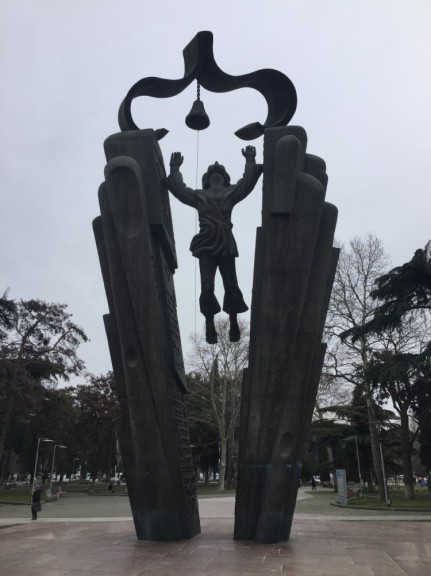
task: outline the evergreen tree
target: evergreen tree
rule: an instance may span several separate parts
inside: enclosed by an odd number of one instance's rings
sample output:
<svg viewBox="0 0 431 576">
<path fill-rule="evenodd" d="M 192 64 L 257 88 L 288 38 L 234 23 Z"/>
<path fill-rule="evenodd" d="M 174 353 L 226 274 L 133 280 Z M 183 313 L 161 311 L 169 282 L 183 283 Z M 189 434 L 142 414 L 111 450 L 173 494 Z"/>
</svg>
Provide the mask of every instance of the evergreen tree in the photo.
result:
<svg viewBox="0 0 431 576">
<path fill-rule="evenodd" d="M 73 322 L 65 304 L 48 303 L 38 299 L 15 301 L 8 300 L 4 294 L 0 303 L 1 314 L 0 363 L 0 477 L 5 473 L 4 467 L 6 462 L 5 445 L 13 413 L 32 413 L 40 409 L 40 399 L 45 385 L 57 383 L 59 379 L 68 380 L 71 375 L 77 375 L 84 369 L 84 364 L 77 354 L 77 349 L 81 343 L 87 341 L 87 337 L 83 329 Z"/>
</svg>

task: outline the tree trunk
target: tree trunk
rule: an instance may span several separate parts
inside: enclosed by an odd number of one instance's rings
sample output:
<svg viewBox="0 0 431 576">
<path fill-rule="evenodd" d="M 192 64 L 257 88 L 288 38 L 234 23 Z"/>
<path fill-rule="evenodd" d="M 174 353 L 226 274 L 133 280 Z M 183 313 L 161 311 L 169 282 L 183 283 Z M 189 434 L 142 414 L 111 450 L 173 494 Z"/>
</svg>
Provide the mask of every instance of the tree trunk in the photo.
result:
<svg viewBox="0 0 431 576">
<path fill-rule="evenodd" d="M 232 489 L 234 481 L 235 473 L 235 427 L 234 422 L 230 422 L 229 439 L 227 445 L 227 456 L 226 479 L 226 488 L 230 490 Z M 231 404 L 231 410 L 233 413 L 233 404 Z M 231 403 L 233 401 L 231 397 Z"/>
<path fill-rule="evenodd" d="M 226 453 L 226 465 L 225 484 L 225 488 L 229 490 L 232 488 L 233 461 L 233 448 L 231 438 L 227 444 Z"/>
<path fill-rule="evenodd" d="M 385 493 L 384 478 L 381 457 L 377 426 L 375 420 L 374 407 L 372 399 L 368 397 L 367 400 L 367 409 L 369 425 L 370 437 L 372 452 L 373 465 L 378 485 L 379 497 L 380 501 L 384 502 L 386 499 Z"/>
<path fill-rule="evenodd" d="M 411 459 L 412 453 L 412 447 L 410 439 L 410 433 L 408 415 L 404 410 L 400 412 L 400 435 L 403 464 L 405 500 L 406 499 L 410 500 L 415 498 L 413 474 Z"/>
<path fill-rule="evenodd" d="M 225 481 L 224 481 L 226 469 L 226 443 L 227 445 L 226 439 L 224 435 L 220 435 L 220 461 L 219 480 L 218 491 L 225 491 Z"/>
<path fill-rule="evenodd" d="M 383 472 L 382 455 L 379 440 L 377 424 L 376 422 L 374 408 L 374 402 L 372 397 L 371 384 L 366 378 L 364 384 L 364 390 L 366 394 L 368 419 L 373 465 L 378 486 L 379 500 L 383 503 L 386 499 L 385 476 Z M 368 368 L 368 356 L 366 343 L 363 338 L 361 341 L 361 354 L 363 366 L 365 370 Z"/>
<path fill-rule="evenodd" d="M 12 401 L 3 401 L 3 408 L 0 420 L 0 465 L 1 463 L 0 477 L 3 477 L 5 470 L 4 470 L 6 462 L 5 453 L 5 446 L 6 438 L 9 427 L 12 410 Z"/>
<path fill-rule="evenodd" d="M 199 474 L 200 472 L 200 466 L 199 457 L 193 459 L 194 474 L 195 478 L 196 485 L 197 484 L 200 478 Z"/>
<path fill-rule="evenodd" d="M 11 463 L 12 457 L 11 450 L 6 448 L 3 452 L 3 456 L 0 462 L 0 468 L 1 472 L 0 477 L 0 484 L 7 481 L 8 480 L 11 473 Z"/>
<path fill-rule="evenodd" d="M 218 491 L 224 491 L 225 489 L 226 458 L 227 441 L 226 426 L 227 398 L 227 378 L 223 377 L 221 380 L 221 395 L 220 402 L 219 425 L 220 458 L 219 481 Z"/>
</svg>

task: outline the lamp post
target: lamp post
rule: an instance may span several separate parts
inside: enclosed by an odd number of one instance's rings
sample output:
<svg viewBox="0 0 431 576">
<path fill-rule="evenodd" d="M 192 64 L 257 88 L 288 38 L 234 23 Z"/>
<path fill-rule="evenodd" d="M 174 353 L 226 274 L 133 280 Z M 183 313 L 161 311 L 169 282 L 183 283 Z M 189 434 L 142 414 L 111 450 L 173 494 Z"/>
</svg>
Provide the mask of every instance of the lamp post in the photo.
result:
<svg viewBox="0 0 431 576">
<path fill-rule="evenodd" d="M 387 506 L 391 506 L 391 503 L 388 496 L 388 492 L 386 479 L 384 461 L 383 455 L 382 444 L 379 435 L 379 444 L 380 452 L 382 467 L 383 479 L 385 495 L 386 502 Z"/>
<path fill-rule="evenodd" d="M 58 447 L 63 449 L 67 449 L 68 447 L 63 445 L 59 445 L 55 444 L 54 447 L 52 465 L 51 476 L 50 481 L 50 485 L 49 489 L 51 496 L 52 494 L 52 485 L 54 468 L 55 456 L 57 446 Z"/>
<path fill-rule="evenodd" d="M 362 485 L 363 487 L 361 472 L 359 454 L 357 437 L 356 435 L 354 436 L 350 436 L 344 439 L 347 441 L 348 440 L 355 440 L 356 448 L 357 461 L 358 465 L 359 482 L 360 486 L 361 494 L 362 496 Z"/>
<path fill-rule="evenodd" d="M 381 424 L 378 422 L 373 422 L 376 426 L 378 434 L 378 438 L 380 453 L 382 467 L 382 471 L 384 488 L 385 498 L 387 506 L 391 506 L 391 502 L 388 496 L 388 492 L 386 478 L 384 462 L 382 445 L 381 438 Z"/>
<path fill-rule="evenodd" d="M 32 485 L 31 494 L 33 494 L 35 483 L 37 471 L 38 458 L 39 452 L 40 442 L 55 442 L 52 440 L 47 438 L 43 438 L 39 437 L 38 439 L 36 455 L 35 462 Z"/>
</svg>

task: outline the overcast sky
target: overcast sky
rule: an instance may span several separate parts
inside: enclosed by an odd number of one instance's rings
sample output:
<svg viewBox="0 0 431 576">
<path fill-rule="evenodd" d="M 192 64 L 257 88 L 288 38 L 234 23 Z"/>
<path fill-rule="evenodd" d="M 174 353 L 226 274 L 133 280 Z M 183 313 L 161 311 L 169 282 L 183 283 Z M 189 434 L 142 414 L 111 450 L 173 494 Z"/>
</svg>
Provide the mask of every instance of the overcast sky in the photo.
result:
<svg viewBox="0 0 431 576">
<path fill-rule="evenodd" d="M 431 96 L 431 2 L 427 0 L 221 0 L 215 2 L 160 0 L 16 0 L 2 3 L 0 15 L 1 222 L 1 292 L 9 286 L 11 298 L 38 298 L 51 302 L 67 303 L 75 321 L 83 326 L 92 341 L 79 349 L 89 371 L 97 375 L 111 369 L 102 319 L 107 307 L 91 226 L 92 219 L 99 214 L 97 195 L 105 164 L 103 140 L 119 130 L 117 120 L 118 107 L 131 85 L 147 75 L 175 79 L 183 76 L 183 49 L 199 30 L 213 31 L 215 60 L 224 71 L 237 76 L 263 68 L 276 68 L 291 78 L 298 93 L 298 108 L 291 124 L 304 126 L 308 134 L 308 151 L 325 159 L 329 176 L 327 200 L 339 206 L 337 238 L 343 241 L 372 232 L 381 238 L 394 266 L 405 262 L 431 238 L 430 214 Z M 186 128 L 184 120 L 196 95 L 194 83 L 178 97 L 161 100 L 141 97 L 132 110 L 140 128 L 167 128 L 171 132 L 160 142 L 167 168 L 172 150 L 184 153 L 183 175 L 188 185 L 194 186 L 208 165 L 216 160 L 224 164 L 235 182 L 243 172 L 242 147 L 246 144 L 232 134 L 239 126 L 266 119 L 266 104 L 258 92 L 246 89 L 226 94 L 200 93 L 212 125 L 200 134 L 198 157 L 196 132 Z M 188 249 L 195 229 L 195 211 L 171 199 L 179 266 L 175 280 L 184 355 L 190 351 L 189 335 L 203 324 L 195 299 L 195 261 Z M 234 232 L 240 253 L 236 268 L 246 301 L 250 304 L 256 226 L 260 225 L 261 185 L 233 211 Z M 262 161 L 262 138 L 249 143 L 257 147 L 257 160 Z M 217 296 L 222 300 L 220 282 Z"/>
</svg>

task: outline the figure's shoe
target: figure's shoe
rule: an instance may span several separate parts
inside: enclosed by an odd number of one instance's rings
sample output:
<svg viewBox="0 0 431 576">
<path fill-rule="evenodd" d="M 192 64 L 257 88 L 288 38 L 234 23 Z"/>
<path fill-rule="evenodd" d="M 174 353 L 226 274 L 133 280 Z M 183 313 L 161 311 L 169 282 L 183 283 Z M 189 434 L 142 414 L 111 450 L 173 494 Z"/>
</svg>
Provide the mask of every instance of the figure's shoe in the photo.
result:
<svg viewBox="0 0 431 576">
<path fill-rule="evenodd" d="M 216 344 L 218 340 L 217 334 L 214 323 L 214 318 L 212 317 L 207 317 L 206 320 L 206 342 L 209 344 Z"/>
<path fill-rule="evenodd" d="M 237 321 L 237 317 L 232 315 L 231 317 L 230 315 L 230 324 L 229 337 L 231 342 L 238 342 L 240 339 L 240 329 Z"/>
</svg>

